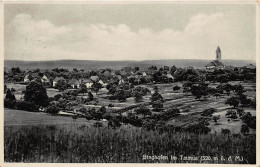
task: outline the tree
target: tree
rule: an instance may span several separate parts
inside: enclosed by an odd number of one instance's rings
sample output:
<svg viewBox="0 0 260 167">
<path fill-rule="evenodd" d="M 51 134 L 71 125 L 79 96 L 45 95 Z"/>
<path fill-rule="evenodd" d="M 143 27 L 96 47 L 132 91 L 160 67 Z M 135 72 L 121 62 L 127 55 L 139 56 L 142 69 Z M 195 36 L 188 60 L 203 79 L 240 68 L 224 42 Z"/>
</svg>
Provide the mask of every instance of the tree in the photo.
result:
<svg viewBox="0 0 260 167">
<path fill-rule="evenodd" d="M 91 102 L 93 99 L 93 94 L 90 92 L 88 92 L 88 97 Z"/>
<path fill-rule="evenodd" d="M 13 74 L 20 73 L 21 73 L 21 71 L 19 67 L 15 67 L 17 68 L 13 67 L 12 66 L 11 71 Z"/>
<path fill-rule="evenodd" d="M 222 94 L 223 94 L 224 88 L 224 86 L 222 85 L 218 85 L 216 88 L 216 92 Z"/>
<path fill-rule="evenodd" d="M 67 89 L 68 87 L 68 86 L 65 80 L 61 79 L 62 80 L 58 80 L 55 86 L 55 88 L 59 90 L 59 91 L 63 91 Z"/>
<path fill-rule="evenodd" d="M 163 115 L 164 118 L 165 119 L 170 119 L 172 117 L 176 116 L 180 114 L 180 110 L 177 108 L 171 108 L 167 110 L 166 110 Z"/>
<path fill-rule="evenodd" d="M 245 124 L 244 123 L 241 127 L 241 128 L 240 132 L 244 135 L 248 133 L 249 133 L 249 127 Z"/>
<path fill-rule="evenodd" d="M 239 95 L 243 93 L 244 91 L 245 93 L 244 87 L 241 85 L 236 85 L 235 88 L 235 92 Z"/>
<path fill-rule="evenodd" d="M 107 107 L 103 106 L 98 110 L 103 114 L 107 113 L 106 112 L 106 108 Z"/>
<path fill-rule="evenodd" d="M 169 71 L 171 69 L 167 66 L 163 66 L 165 67 L 163 68 L 165 71 Z"/>
<path fill-rule="evenodd" d="M 135 91 L 134 94 L 135 103 L 136 102 L 141 102 L 143 100 L 143 96 L 142 95 L 139 91 Z"/>
<path fill-rule="evenodd" d="M 227 100 L 225 103 L 225 104 L 229 104 L 229 105 L 234 107 L 235 109 L 239 104 L 240 103 L 239 99 L 233 96 L 234 97 L 231 97 L 228 99 Z"/>
<path fill-rule="evenodd" d="M 126 100 L 125 91 L 123 90 L 119 90 L 116 95 L 117 98 L 119 102 L 125 102 Z"/>
<path fill-rule="evenodd" d="M 139 67 L 134 67 L 134 72 L 139 71 Z"/>
<path fill-rule="evenodd" d="M 157 70 L 157 68 L 156 66 L 152 66 L 147 69 L 152 71 L 155 70 L 153 71 Z"/>
<path fill-rule="evenodd" d="M 247 98 L 248 97 L 244 94 L 243 93 L 239 94 L 239 99 L 242 106 L 249 106 L 251 104 L 251 100 Z"/>
<path fill-rule="evenodd" d="M 92 86 L 93 89 L 96 93 L 97 95 L 97 93 L 102 87 L 102 85 L 98 82 L 94 82 Z"/>
<path fill-rule="evenodd" d="M 53 115 L 57 115 L 58 114 L 60 110 L 58 106 L 59 105 L 52 103 L 54 104 L 49 105 L 46 109 L 46 112 Z"/>
<path fill-rule="evenodd" d="M 213 113 L 215 113 L 217 110 L 214 108 L 207 108 L 209 109 L 205 109 L 202 113 L 201 116 L 204 116 L 211 117 Z"/>
<path fill-rule="evenodd" d="M 229 96 L 230 95 L 230 91 L 234 90 L 233 89 L 233 86 L 230 84 L 225 84 L 224 87 L 224 89 L 228 95 Z"/>
<path fill-rule="evenodd" d="M 11 92 L 15 92 L 17 91 L 13 88 L 11 88 Z"/>
<path fill-rule="evenodd" d="M 197 99 L 201 100 L 200 99 L 203 95 L 204 97 L 208 95 L 207 88 L 208 90 L 208 85 L 206 84 L 200 83 L 202 84 L 197 85 L 193 85 L 191 86 L 191 90 L 192 96 L 193 94 L 196 98 Z"/>
<path fill-rule="evenodd" d="M 250 106 L 255 109 L 256 109 L 256 99 L 254 97 L 251 101 Z"/>
<path fill-rule="evenodd" d="M 163 104 L 162 101 L 163 103 L 163 98 L 159 92 L 158 94 L 158 88 L 157 85 L 154 89 L 154 92 L 156 93 L 152 94 L 151 99 L 152 107 L 156 110 L 158 111 L 163 108 Z"/>
<path fill-rule="evenodd" d="M 230 130 L 228 129 L 222 129 L 221 127 L 221 133 L 225 135 L 229 135 L 230 134 Z"/>
<path fill-rule="evenodd" d="M 134 111 L 138 114 L 142 114 L 145 119 L 146 114 L 147 115 L 151 115 L 150 109 L 145 106 L 146 105 L 142 105 L 137 109 Z"/>
<path fill-rule="evenodd" d="M 7 86 L 5 85 L 4 85 L 4 92 L 5 94 L 7 90 Z"/>
<path fill-rule="evenodd" d="M 238 118 L 236 111 L 232 110 L 228 110 L 226 114 L 226 116 L 227 118 L 236 119 Z"/>
<path fill-rule="evenodd" d="M 79 93 L 82 93 L 83 95 L 88 92 L 88 90 L 85 84 L 81 84 L 79 90 L 78 89 Z"/>
<path fill-rule="evenodd" d="M 153 101 L 152 103 L 152 107 L 153 107 L 155 111 L 159 111 L 163 109 L 163 104 L 161 100 L 156 100 L 158 101 Z"/>
<path fill-rule="evenodd" d="M 240 117 L 241 117 L 245 114 L 244 109 L 240 109 L 240 108 L 236 110 L 239 116 Z"/>
<path fill-rule="evenodd" d="M 252 114 L 250 112 L 246 112 L 241 118 L 243 123 L 244 123 L 250 127 L 251 128 L 256 129 L 256 116 L 252 116 Z"/>
<path fill-rule="evenodd" d="M 180 88 L 180 86 L 176 85 L 174 86 L 173 87 L 173 91 L 179 90 Z"/>
<path fill-rule="evenodd" d="M 26 101 L 35 103 L 37 105 L 44 107 L 48 106 L 49 103 L 47 94 L 46 90 L 43 86 L 43 85 L 36 82 L 30 82 L 28 86 L 26 86 L 26 88 L 24 96 L 24 100 Z"/>
<path fill-rule="evenodd" d="M 230 79 L 228 75 L 226 74 L 221 74 L 216 76 L 216 81 L 220 82 L 221 83 L 227 83 Z"/>
<path fill-rule="evenodd" d="M 7 89 L 5 99 L 14 100 L 16 100 L 15 96 L 10 89 Z"/>
<path fill-rule="evenodd" d="M 213 121 L 214 119 L 215 124 L 217 124 L 217 122 L 220 118 L 220 115 L 216 116 L 213 116 Z"/>
</svg>

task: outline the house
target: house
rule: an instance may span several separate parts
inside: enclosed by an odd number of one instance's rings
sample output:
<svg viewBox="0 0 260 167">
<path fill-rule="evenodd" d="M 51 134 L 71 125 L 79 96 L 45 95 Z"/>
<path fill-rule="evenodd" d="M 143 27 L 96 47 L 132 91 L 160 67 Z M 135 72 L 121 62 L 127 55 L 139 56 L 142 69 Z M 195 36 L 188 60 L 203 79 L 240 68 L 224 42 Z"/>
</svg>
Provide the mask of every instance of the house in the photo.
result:
<svg viewBox="0 0 260 167">
<path fill-rule="evenodd" d="M 92 82 L 98 82 L 99 81 L 99 77 L 97 76 L 91 76 L 90 79 Z"/>
<path fill-rule="evenodd" d="M 53 86 L 54 88 L 59 80 L 64 80 L 64 81 L 66 80 L 62 77 L 56 77 L 53 81 Z"/>
<path fill-rule="evenodd" d="M 106 71 L 102 74 L 106 77 L 110 77 L 111 75 L 112 74 L 108 71 Z"/>
<path fill-rule="evenodd" d="M 119 81 L 118 77 L 114 76 L 109 80 L 109 83 L 114 84 L 118 84 L 119 82 Z"/>
<path fill-rule="evenodd" d="M 46 75 L 43 75 L 41 79 L 41 82 L 44 83 L 49 83 L 49 80 Z"/>
<path fill-rule="evenodd" d="M 166 76 L 170 79 L 174 79 L 174 77 L 169 73 L 168 72 Z"/>
<path fill-rule="evenodd" d="M 147 77 L 147 73 L 145 72 L 143 72 L 142 75 L 143 77 Z"/>
<path fill-rule="evenodd" d="M 126 81 L 122 78 L 120 79 L 119 80 L 119 85 L 126 83 L 124 82 Z"/>
<path fill-rule="evenodd" d="M 80 87 L 80 82 L 76 79 L 70 79 L 68 83 L 66 84 L 70 85 L 73 89 L 76 89 Z"/>
<path fill-rule="evenodd" d="M 130 74 L 132 70 L 132 68 L 130 67 L 123 67 L 123 71 L 124 71 L 128 74 Z"/>
<path fill-rule="evenodd" d="M 103 79 L 104 80 L 101 79 L 97 82 L 99 83 L 103 86 L 106 86 L 107 84 L 107 82 Z"/>
<path fill-rule="evenodd" d="M 24 78 L 24 82 L 26 83 L 30 82 L 30 75 L 28 73 Z"/>
<path fill-rule="evenodd" d="M 116 75 L 114 71 L 113 70 L 110 74 L 112 75 L 110 76 L 115 76 Z"/>
<path fill-rule="evenodd" d="M 82 84 L 86 85 L 87 88 L 91 88 L 93 84 L 93 82 L 89 79 L 84 79 L 81 81 L 81 85 Z"/>
<path fill-rule="evenodd" d="M 122 76 L 126 76 L 127 74 L 127 72 L 125 71 L 121 71 L 120 74 Z"/>
<path fill-rule="evenodd" d="M 248 64 L 243 67 L 250 69 L 255 69 L 256 67 L 252 64 Z"/>
</svg>

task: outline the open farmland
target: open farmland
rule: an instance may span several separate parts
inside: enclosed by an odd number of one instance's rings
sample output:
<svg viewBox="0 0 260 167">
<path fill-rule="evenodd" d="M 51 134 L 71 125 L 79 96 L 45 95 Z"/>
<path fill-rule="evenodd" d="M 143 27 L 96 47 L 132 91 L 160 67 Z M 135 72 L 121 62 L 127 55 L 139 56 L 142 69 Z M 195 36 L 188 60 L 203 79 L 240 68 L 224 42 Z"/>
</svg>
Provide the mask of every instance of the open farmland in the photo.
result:
<svg viewBox="0 0 260 167">
<path fill-rule="evenodd" d="M 194 98 L 195 97 L 188 93 L 182 93 L 182 89 L 173 92 L 171 88 L 175 85 L 183 86 L 181 82 L 176 83 L 164 84 L 141 85 L 141 87 L 147 88 L 152 92 L 142 97 L 144 101 L 136 103 L 133 97 L 127 98 L 127 102 L 120 102 L 116 100 L 108 100 L 107 95 L 108 90 L 103 88 L 97 94 L 93 93 L 94 97 L 97 100 L 84 105 L 85 107 L 90 108 L 94 108 L 98 109 L 104 106 L 108 106 L 109 104 L 113 104 L 113 107 L 107 107 L 108 111 L 117 113 L 117 111 L 138 104 L 145 104 L 150 109 L 152 109 L 152 105 L 148 102 L 150 102 L 151 93 L 153 93 L 153 87 L 157 86 L 161 94 L 165 100 L 164 104 L 164 108 L 167 109 L 173 107 L 179 108 L 181 112 L 180 116 L 172 118 L 165 123 L 169 125 L 182 126 L 188 125 L 192 122 L 196 122 L 201 117 L 200 115 L 202 111 L 208 108 L 216 108 L 217 112 L 212 115 L 220 115 L 220 119 L 216 126 L 213 120 L 209 120 L 211 131 L 210 133 L 221 132 L 221 128 L 227 128 L 231 130 L 231 133 L 239 133 L 240 129 L 242 122 L 240 119 L 232 120 L 229 122 L 225 115 L 228 109 L 232 109 L 232 107 L 224 103 L 233 93 L 229 95 L 223 95 L 219 98 L 214 97 L 212 96 L 206 99 L 201 101 Z M 87 120 L 83 118 L 78 118 L 76 121 L 71 118 L 69 114 L 74 111 L 69 112 L 65 111 L 54 117 L 45 113 L 30 113 L 23 111 L 14 110 L 10 109 L 5 109 L 5 125 L 25 124 L 34 123 L 45 124 L 80 123 L 87 123 Z M 247 91 L 244 93 L 253 96 L 255 95 L 255 83 L 239 82 L 240 84 L 244 86 Z M 16 89 L 15 95 L 18 97 L 25 88 L 25 85 L 17 84 L 7 84 L 7 87 Z M 51 98 L 58 94 L 62 94 L 57 89 L 48 88 L 47 93 Z M 249 112 L 253 115 L 256 115 L 256 110 L 249 108 L 245 108 L 245 112 Z M 126 115 L 133 112 L 134 112 L 135 108 L 127 110 L 122 114 Z M 85 97 L 86 99 L 87 95 L 80 95 L 80 97 Z M 231 82 L 231 84 L 237 84 L 237 82 Z M 215 84 L 209 85 L 213 87 L 217 84 Z M 254 133 L 254 130 L 251 131 Z"/>
</svg>

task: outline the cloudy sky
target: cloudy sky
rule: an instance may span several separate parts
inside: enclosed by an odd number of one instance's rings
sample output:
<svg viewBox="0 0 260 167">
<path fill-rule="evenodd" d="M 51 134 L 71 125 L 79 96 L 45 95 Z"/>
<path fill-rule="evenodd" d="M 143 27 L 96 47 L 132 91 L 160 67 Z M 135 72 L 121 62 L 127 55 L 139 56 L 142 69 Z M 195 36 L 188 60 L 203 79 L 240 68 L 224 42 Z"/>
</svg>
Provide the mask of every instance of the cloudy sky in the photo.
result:
<svg viewBox="0 0 260 167">
<path fill-rule="evenodd" d="M 219 45 L 222 51 L 222 59 L 255 59 L 256 49 L 255 34 L 255 5 L 249 5 L 193 4 L 94 4 L 75 5 L 67 4 L 50 4 L 18 5 L 10 4 L 5 6 L 5 59 L 12 60 L 54 60 L 67 59 L 90 60 L 123 60 L 190 59 L 214 59 L 217 46 Z"/>
</svg>

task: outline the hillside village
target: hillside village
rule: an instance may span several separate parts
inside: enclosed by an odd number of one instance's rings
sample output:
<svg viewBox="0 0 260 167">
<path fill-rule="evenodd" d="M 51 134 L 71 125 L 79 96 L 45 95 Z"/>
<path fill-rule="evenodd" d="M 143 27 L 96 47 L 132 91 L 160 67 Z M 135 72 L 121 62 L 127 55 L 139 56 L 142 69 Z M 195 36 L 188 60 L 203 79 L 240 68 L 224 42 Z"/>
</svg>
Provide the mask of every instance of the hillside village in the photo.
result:
<svg viewBox="0 0 260 167">
<path fill-rule="evenodd" d="M 40 122 L 44 122 L 49 125 L 48 120 L 55 119 L 57 124 L 61 123 L 71 125 L 71 121 L 78 122 L 77 126 L 78 130 L 88 127 L 105 130 L 113 128 L 117 134 L 117 129 L 126 129 L 135 131 L 139 129 L 152 133 L 166 134 L 171 133 L 177 134 L 179 133 L 204 135 L 211 134 L 220 134 L 226 136 L 231 136 L 236 139 L 242 136 L 255 135 L 256 123 L 256 67 L 252 64 L 246 65 L 242 67 L 236 67 L 224 65 L 221 60 L 222 56 L 219 46 L 216 51 L 216 59 L 206 64 L 204 69 L 196 69 L 192 67 L 179 68 L 174 65 L 161 67 L 151 66 L 147 70 L 142 70 L 138 67 L 125 67 L 120 70 L 116 70 L 108 68 L 102 69 L 74 69 L 70 71 L 68 69 L 58 68 L 43 70 L 38 69 L 32 70 L 22 70 L 18 67 L 13 67 L 9 70 L 5 69 L 4 74 L 4 90 L 5 124 L 17 124 L 26 125 L 40 118 L 36 115 L 34 116 L 30 114 L 35 112 L 41 114 Z M 27 118 L 27 111 L 31 112 Z M 250 161 L 255 161 L 252 156 Z M 15 116 L 20 114 L 24 116 Z"/>
</svg>

